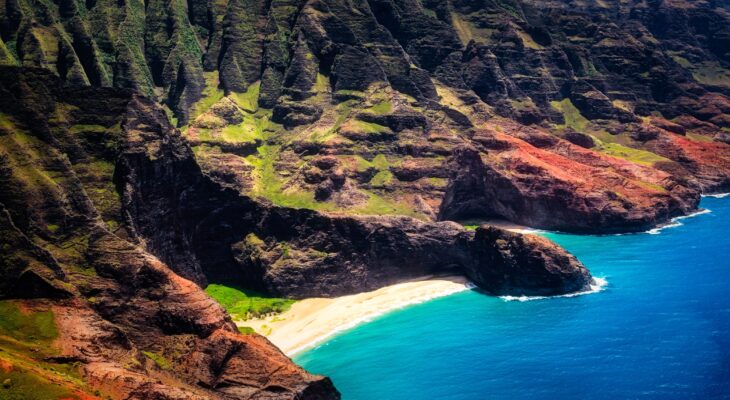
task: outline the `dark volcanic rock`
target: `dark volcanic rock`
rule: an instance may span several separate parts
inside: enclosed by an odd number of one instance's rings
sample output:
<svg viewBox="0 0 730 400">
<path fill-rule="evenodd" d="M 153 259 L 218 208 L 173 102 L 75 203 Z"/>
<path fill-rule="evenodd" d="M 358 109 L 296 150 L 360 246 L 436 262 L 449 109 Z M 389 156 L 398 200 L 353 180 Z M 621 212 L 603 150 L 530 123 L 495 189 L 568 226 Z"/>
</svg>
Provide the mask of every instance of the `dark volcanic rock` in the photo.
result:
<svg viewBox="0 0 730 400">
<path fill-rule="evenodd" d="M 275 105 L 273 112 L 273 120 L 282 123 L 286 127 L 293 127 L 306 124 L 309 124 L 317 120 L 322 115 L 322 110 L 315 106 L 301 103 L 297 103 L 288 101 L 284 101 Z"/>
<path fill-rule="evenodd" d="M 470 278 L 491 293 L 499 295 L 552 295 L 585 290 L 592 280 L 588 271 L 575 258 L 548 240 L 534 235 L 524 235 L 511 233 L 497 228 L 484 226 L 477 229 L 474 239 L 468 245 L 471 262 L 466 264 L 467 273 Z M 483 268 L 482 265 L 489 265 L 491 268 Z"/>
<path fill-rule="evenodd" d="M 595 143 L 592 137 L 588 135 L 578 132 L 571 130 L 565 134 L 564 138 L 568 141 L 576 145 L 589 149 L 594 147 Z"/>
<path fill-rule="evenodd" d="M 628 203 L 602 183 L 603 175 L 598 171 L 581 164 L 574 174 L 563 170 L 559 179 L 553 178 L 543 164 L 527 162 L 520 158 L 507 158 L 505 162 L 510 164 L 510 169 L 504 170 L 497 167 L 498 163 L 486 164 L 479 152 L 473 149 L 465 148 L 456 152 L 452 160 L 452 173 L 439 214 L 439 219 L 457 220 L 477 217 L 482 218 L 502 218 L 525 225 L 554 230 L 585 232 L 608 232 L 641 231 L 695 208 L 700 200 L 697 188 L 685 188 L 678 184 L 683 177 L 670 178 L 666 173 L 657 173 L 655 179 L 665 185 L 649 191 L 638 185 L 631 191 L 642 203 Z M 628 170 L 631 174 L 624 176 L 618 175 L 607 177 L 608 181 L 625 181 L 628 186 L 633 172 Z M 564 154 L 578 159 L 586 157 L 589 153 L 572 149 Z M 592 158 L 592 164 L 610 165 L 608 160 Z M 590 190 L 591 196 L 583 198 L 578 194 L 583 190 Z M 524 175 L 527 179 L 516 179 L 513 175 Z M 556 156 L 545 153 L 545 157 L 552 160 Z"/>
</svg>

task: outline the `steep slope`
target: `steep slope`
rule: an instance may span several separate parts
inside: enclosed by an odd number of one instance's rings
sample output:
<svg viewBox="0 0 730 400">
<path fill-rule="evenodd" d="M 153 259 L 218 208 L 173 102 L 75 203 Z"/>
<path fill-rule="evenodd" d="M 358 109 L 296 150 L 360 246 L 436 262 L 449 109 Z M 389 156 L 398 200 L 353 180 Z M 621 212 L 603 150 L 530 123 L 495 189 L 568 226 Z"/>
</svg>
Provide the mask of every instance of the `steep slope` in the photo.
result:
<svg viewBox="0 0 730 400">
<path fill-rule="evenodd" d="M 699 194 L 728 190 L 730 180 L 728 35 L 729 7 L 726 1 L 631 1 L 423 0 L 322 0 L 125 2 L 121 8 L 104 1 L 82 3 L 66 0 L 57 5 L 21 0 L 6 3 L 1 33 L 6 63 L 46 66 L 70 83 L 134 88 L 165 103 L 184 130 L 206 172 L 244 194 L 263 197 L 279 205 L 353 214 L 404 214 L 426 219 L 501 218 L 542 228 L 600 232 L 641 230 L 697 208 Z M 485 166 L 471 178 L 491 187 L 464 197 L 458 167 L 463 148 L 479 151 Z"/>
<path fill-rule="evenodd" d="M 15 314 L 3 314 L 2 325 L 15 324 L 0 332 L 4 372 L 20 374 L 11 377 L 3 395 L 31 398 L 93 398 L 100 397 L 152 399 L 248 398 L 330 399 L 340 398 L 329 379 L 308 374 L 293 363 L 265 339 L 256 335 L 241 335 L 225 311 L 196 284 L 179 276 L 145 248 L 143 238 L 128 233 L 121 188 L 113 180 L 119 156 L 133 151 L 129 146 L 141 137 L 145 138 L 144 156 L 150 164 L 156 157 L 164 157 L 168 145 L 186 151 L 171 135 L 165 118 L 154 104 L 127 91 L 111 90 L 62 89 L 54 77 L 44 70 L 2 68 L 0 83 L 3 127 L 0 136 L 0 169 L 2 173 L 0 196 L 0 239 L 3 251 L 0 261 L 0 297 L 2 306 Z M 46 315 L 44 341 L 38 342 L 39 335 L 23 331 L 37 325 L 36 315 Z M 66 391 L 52 390 L 54 383 L 69 387 Z M 145 124 L 134 124 L 135 118 L 145 117 Z"/>
</svg>

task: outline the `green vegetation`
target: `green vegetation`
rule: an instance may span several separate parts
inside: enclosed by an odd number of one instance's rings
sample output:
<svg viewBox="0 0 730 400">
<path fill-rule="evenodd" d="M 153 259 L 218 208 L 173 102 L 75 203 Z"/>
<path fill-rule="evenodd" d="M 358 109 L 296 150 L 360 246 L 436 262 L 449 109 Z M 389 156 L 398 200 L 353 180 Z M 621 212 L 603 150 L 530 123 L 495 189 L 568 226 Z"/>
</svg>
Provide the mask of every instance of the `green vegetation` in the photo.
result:
<svg viewBox="0 0 730 400">
<path fill-rule="evenodd" d="M 336 108 L 337 117 L 332 127 L 325 131 L 321 132 L 316 132 L 311 136 L 311 140 L 322 143 L 334 137 L 339 129 L 351 115 L 353 106 L 357 102 L 353 100 L 348 100 L 338 104 Z"/>
<path fill-rule="evenodd" d="M 656 162 L 665 161 L 669 161 L 669 160 L 654 153 L 621 145 L 617 143 L 607 143 L 599 142 L 597 146 L 597 150 L 605 154 L 615 157 L 620 158 L 639 164 L 650 166 Z"/>
<path fill-rule="evenodd" d="M 218 284 L 211 284 L 204 291 L 219 302 L 231 315 L 236 320 L 243 320 L 260 317 L 272 313 L 281 313 L 287 311 L 295 301 L 288 299 L 266 297 L 254 292 Z"/>
<path fill-rule="evenodd" d="M 714 143 L 714 141 L 712 137 L 691 132 L 686 132 L 686 137 L 695 141 L 700 142 L 710 143 Z M 722 128 L 722 130 L 727 131 L 728 128 Z"/>
<path fill-rule="evenodd" d="M 537 108 L 531 98 L 526 97 L 521 99 L 510 99 L 509 102 L 514 109 L 518 111 L 524 111 Z"/>
<path fill-rule="evenodd" d="M 245 93 L 232 93 L 228 96 L 242 109 L 250 113 L 255 113 L 258 109 L 258 102 L 260 90 L 260 81 L 250 85 Z"/>
<path fill-rule="evenodd" d="M 336 95 L 345 96 L 356 98 L 364 98 L 366 97 L 366 93 L 362 91 L 354 90 L 341 89 L 336 91 Z"/>
<path fill-rule="evenodd" d="M 676 52 L 669 52 L 673 60 L 683 67 L 691 71 L 695 80 L 700 83 L 705 85 L 730 87 L 730 71 L 722 67 L 719 63 L 708 61 L 696 64 L 681 56 Z"/>
<path fill-rule="evenodd" d="M 75 388 L 84 389 L 85 386 L 79 375 L 77 363 L 54 363 L 45 361 L 44 357 L 57 354 L 52 344 L 58 335 L 53 312 L 46 307 L 30 302 L 11 300 L 0 301 L 0 383 L 0 400 L 21 400 L 78 399 Z"/>
<path fill-rule="evenodd" d="M 379 172 L 369 181 L 372 186 L 380 187 L 389 185 L 393 179 L 393 175 L 389 170 L 384 170 Z"/>
<path fill-rule="evenodd" d="M 9 372 L 0 367 L 0 382 L 2 382 L 2 387 L 0 387 L 0 399 L 7 400 L 60 400 L 81 399 L 74 391 L 60 385 L 54 381 L 69 380 L 68 378 L 53 372 L 47 372 L 47 376 L 57 378 L 53 381 L 33 371 L 14 366 Z M 0 358 L 1 363 L 4 358 Z"/>
<path fill-rule="evenodd" d="M 638 185 L 647 189 L 663 193 L 666 193 L 667 191 L 663 186 L 649 182 L 643 181 L 634 181 L 634 183 L 638 184 Z"/>
<path fill-rule="evenodd" d="M 724 68 L 717 63 L 711 62 L 700 63 L 696 68 L 691 69 L 693 72 L 693 76 L 695 80 L 703 84 L 715 86 L 719 86 L 730 87 L 730 71 Z"/>
<path fill-rule="evenodd" d="M 205 72 L 204 75 L 206 86 L 202 93 L 202 98 L 193 105 L 190 112 L 190 120 L 194 119 L 209 109 L 214 104 L 224 97 L 224 93 L 220 86 L 218 73 L 216 70 L 211 72 Z"/>
<path fill-rule="evenodd" d="M 153 352 L 147 351 L 142 351 L 142 354 L 154 361 L 158 367 L 164 370 L 168 370 L 171 366 L 169 362 L 166 358 L 159 354 Z"/>
<path fill-rule="evenodd" d="M 103 126 L 94 124 L 89 125 L 87 124 L 77 124 L 69 127 L 69 132 L 73 134 L 86 133 L 84 132 L 102 133 L 106 132 L 107 128 Z"/>
<path fill-rule="evenodd" d="M 381 101 L 367 110 L 378 115 L 383 115 L 388 114 L 392 112 L 392 103 L 388 101 Z"/>
<path fill-rule="evenodd" d="M 231 143 L 253 143 L 264 138 L 264 129 L 268 123 L 268 117 L 264 116 L 260 118 L 248 117 L 241 124 L 235 125 L 228 125 L 223 128 L 221 132 L 220 137 L 223 141 Z M 204 134 L 200 136 L 203 138 Z"/>
<path fill-rule="evenodd" d="M 238 331 L 243 334 L 246 335 L 254 334 L 255 332 L 255 330 L 253 328 L 245 326 L 238 326 Z"/>
<path fill-rule="evenodd" d="M 0 38 L 0 64 L 5 65 L 17 65 L 18 63 L 16 56 L 12 52 Z"/>
<path fill-rule="evenodd" d="M 112 221 L 117 218 L 121 209 L 121 198 L 113 182 L 113 177 L 115 166 L 113 163 L 105 160 L 95 160 L 89 162 L 79 163 L 73 165 L 74 172 L 78 175 L 85 187 L 86 193 L 96 208 L 102 215 L 106 219 Z"/>
<path fill-rule="evenodd" d="M 351 212 L 358 214 L 371 215 L 402 215 L 409 216 L 420 219 L 424 219 L 424 216 L 412 209 L 412 207 L 405 203 L 389 199 L 369 191 L 362 190 L 369 196 L 367 203 L 363 206 L 351 210 Z"/>
<path fill-rule="evenodd" d="M 494 31 L 494 29 L 479 28 L 462 15 L 456 12 L 451 12 L 451 22 L 462 44 L 466 45 L 472 40 L 478 43 L 483 44 L 488 43 Z"/>
<path fill-rule="evenodd" d="M 389 167 L 390 165 L 384 154 L 377 154 L 373 159 L 371 163 L 376 169 L 383 170 Z"/>
<path fill-rule="evenodd" d="M 247 156 L 246 160 L 256 168 L 257 178 L 254 187 L 254 194 L 265 198 L 271 201 L 275 204 L 286 207 L 324 210 L 331 208 L 331 203 L 316 202 L 313 193 L 295 189 L 296 188 L 285 188 L 285 183 L 278 175 L 274 165 L 279 156 L 280 146 L 275 146 L 265 145 L 258 148 L 258 155 Z"/>
<path fill-rule="evenodd" d="M 39 311 L 22 307 L 22 303 L 6 300 L 0 302 L 0 335 L 7 336 L 20 342 L 33 346 L 40 347 L 45 353 L 52 354 L 52 342 L 58 335 L 54 319 L 54 315 L 52 311 Z"/>
<path fill-rule="evenodd" d="M 590 123 L 590 121 L 583 116 L 580 112 L 573 104 L 570 99 L 565 98 L 561 101 L 554 101 L 550 102 L 551 106 L 563 114 L 565 122 L 561 127 L 562 128 L 568 127 L 579 132 L 586 130 Z"/>
<path fill-rule="evenodd" d="M 604 130 L 591 130 L 590 133 L 596 144 L 594 150 L 610 156 L 627 160 L 638 164 L 650 166 L 656 162 L 665 161 L 671 161 L 667 159 L 649 151 L 638 149 L 632 147 L 632 141 L 629 136 L 624 134 L 620 135 L 613 135 Z"/>
<path fill-rule="evenodd" d="M 13 130 L 15 125 L 12 119 L 12 117 L 6 114 L 0 112 L 0 129 L 9 131 Z"/>
<path fill-rule="evenodd" d="M 519 30 L 516 32 L 522 41 L 524 46 L 531 49 L 536 50 L 540 50 L 545 48 L 539 44 L 533 39 L 531 35 L 526 32 Z"/>
</svg>

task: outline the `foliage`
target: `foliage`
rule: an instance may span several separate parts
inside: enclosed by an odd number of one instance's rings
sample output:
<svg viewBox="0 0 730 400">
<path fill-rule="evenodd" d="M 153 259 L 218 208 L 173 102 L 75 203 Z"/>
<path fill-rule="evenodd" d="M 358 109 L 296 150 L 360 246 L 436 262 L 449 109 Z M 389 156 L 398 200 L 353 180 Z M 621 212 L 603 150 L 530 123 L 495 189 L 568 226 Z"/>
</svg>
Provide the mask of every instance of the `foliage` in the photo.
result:
<svg viewBox="0 0 730 400">
<path fill-rule="evenodd" d="M 229 95 L 232 100 L 240 107 L 244 110 L 250 113 L 255 113 L 258 109 L 258 102 L 260 90 L 260 82 L 256 82 L 256 83 L 249 85 L 245 93 L 238 93 L 234 92 Z"/>
<path fill-rule="evenodd" d="M 58 335 L 54 319 L 54 315 L 52 311 L 40 311 L 23 309 L 18 303 L 8 300 L 0 301 L 0 335 L 8 336 L 17 340 L 39 346 L 47 350 L 50 349 L 52 342 Z"/>
<path fill-rule="evenodd" d="M 217 71 L 203 73 L 204 75 L 206 86 L 202 93 L 202 98 L 193 105 L 190 114 L 190 118 L 194 119 L 209 109 L 214 104 L 223 98 L 224 94 L 223 90 L 219 87 L 220 85 L 219 79 Z"/>
<path fill-rule="evenodd" d="M 573 104 L 570 99 L 565 98 L 561 101 L 554 101 L 550 102 L 551 106 L 562 113 L 565 121 L 563 127 L 568 127 L 580 132 L 585 130 L 591 122 L 583 116 L 580 112 Z"/>
<path fill-rule="evenodd" d="M 204 291 L 221 304 L 235 320 L 243 320 L 260 317 L 272 313 L 281 313 L 287 311 L 295 301 L 288 299 L 266 297 L 258 293 L 230 286 L 218 284 L 211 284 Z"/>
<path fill-rule="evenodd" d="M 245 326 L 238 326 L 238 331 L 243 334 L 246 335 L 254 334 L 255 332 L 255 330 L 253 328 Z"/>
<path fill-rule="evenodd" d="M 59 399 L 68 400 L 81 398 L 71 390 L 60 385 L 40 375 L 15 366 L 10 372 L 0 368 L 0 382 L 4 382 L 0 390 L 0 398 L 4 400 L 52 400 Z M 49 373 L 52 376 L 57 374 Z"/>
<path fill-rule="evenodd" d="M 142 354 L 154 361 L 160 369 L 167 370 L 171 367 L 169 362 L 166 358 L 159 354 L 153 352 L 147 351 L 142 351 Z"/>
<path fill-rule="evenodd" d="M 631 148 L 617 143 L 603 143 L 599 142 L 597 148 L 598 151 L 611 156 L 624 159 L 639 164 L 650 166 L 656 162 L 665 161 L 669 161 L 669 160 L 651 152 L 643 150 Z"/>
<path fill-rule="evenodd" d="M 387 101 L 382 101 L 380 102 L 369 109 L 372 113 L 380 115 L 389 114 L 392 110 L 392 106 L 391 102 Z"/>
</svg>

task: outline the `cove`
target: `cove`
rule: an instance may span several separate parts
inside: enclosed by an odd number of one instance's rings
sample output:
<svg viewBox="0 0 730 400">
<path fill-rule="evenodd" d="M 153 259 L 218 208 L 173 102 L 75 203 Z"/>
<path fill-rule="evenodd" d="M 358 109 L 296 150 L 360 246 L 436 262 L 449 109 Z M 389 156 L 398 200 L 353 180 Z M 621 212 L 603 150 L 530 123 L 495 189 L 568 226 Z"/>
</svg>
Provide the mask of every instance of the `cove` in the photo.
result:
<svg viewBox="0 0 730 400">
<path fill-rule="evenodd" d="M 322 345 L 296 357 L 296 361 L 312 372 L 330 376 L 346 400 L 455 399 L 730 399 L 730 202 L 730 198 L 704 198 L 701 205 L 712 212 L 681 220 L 677 226 L 650 233 L 604 236 L 581 236 L 551 233 L 544 234 L 574 253 L 596 276 L 609 282 L 602 292 L 574 297 L 524 301 L 508 301 L 471 290 L 396 311 L 337 336 Z"/>
</svg>

